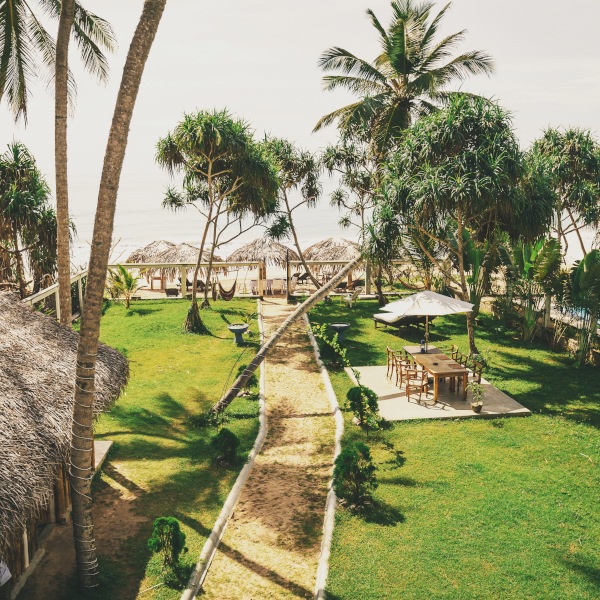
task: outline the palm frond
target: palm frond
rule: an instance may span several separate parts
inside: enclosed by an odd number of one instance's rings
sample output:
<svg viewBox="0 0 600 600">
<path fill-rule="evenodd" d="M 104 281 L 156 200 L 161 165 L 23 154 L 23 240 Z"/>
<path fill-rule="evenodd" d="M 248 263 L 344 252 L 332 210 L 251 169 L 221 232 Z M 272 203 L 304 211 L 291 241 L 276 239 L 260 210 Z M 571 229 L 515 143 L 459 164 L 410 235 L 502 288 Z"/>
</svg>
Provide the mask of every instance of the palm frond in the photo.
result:
<svg viewBox="0 0 600 600">
<path fill-rule="evenodd" d="M 360 78 L 340 75 L 323 76 L 324 90 L 331 91 L 340 88 L 345 89 L 355 94 L 368 96 L 387 92 L 389 88 L 386 86 Z"/>
<path fill-rule="evenodd" d="M 325 71 L 339 70 L 344 74 L 350 76 L 356 76 L 371 82 L 376 82 L 384 85 L 386 82 L 386 77 L 379 72 L 375 67 L 366 61 L 359 58 L 342 48 L 336 47 L 332 47 L 323 53 L 318 62 L 319 66 Z"/>
</svg>

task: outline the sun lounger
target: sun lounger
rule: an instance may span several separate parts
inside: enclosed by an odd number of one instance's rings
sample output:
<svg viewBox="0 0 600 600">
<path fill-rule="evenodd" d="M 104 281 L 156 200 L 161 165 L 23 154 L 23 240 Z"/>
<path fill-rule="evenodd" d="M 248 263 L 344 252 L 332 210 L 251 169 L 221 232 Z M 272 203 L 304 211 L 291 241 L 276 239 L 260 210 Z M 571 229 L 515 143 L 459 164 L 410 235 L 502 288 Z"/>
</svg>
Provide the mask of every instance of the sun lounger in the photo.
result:
<svg viewBox="0 0 600 600">
<path fill-rule="evenodd" d="M 177 297 L 179 294 L 179 290 L 176 288 L 166 288 L 165 291 L 166 296 L 169 297 Z"/>
<path fill-rule="evenodd" d="M 418 327 L 425 324 L 426 320 L 426 316 L 401 316 L 390 313 L 378 313 L 373 316 L 375 328 L 378 328 L 378 323 L 387 326 L 397 328 L 402 328 L 410 326 L 414 326 Z M 435 317 L 430 317 L 429 319 L 430 325 Z"/>
</svg>

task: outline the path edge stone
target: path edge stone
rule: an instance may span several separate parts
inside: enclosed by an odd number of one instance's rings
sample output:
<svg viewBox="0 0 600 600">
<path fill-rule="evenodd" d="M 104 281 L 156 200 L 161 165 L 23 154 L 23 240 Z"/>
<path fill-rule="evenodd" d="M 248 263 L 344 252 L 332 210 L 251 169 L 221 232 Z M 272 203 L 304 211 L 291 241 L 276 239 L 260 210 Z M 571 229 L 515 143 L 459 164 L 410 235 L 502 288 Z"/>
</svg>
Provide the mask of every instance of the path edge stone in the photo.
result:
<svg viewBox="0 0 600 600">
<path fill-rule="evenodd" d="M 259 389 L 259 431 L 253 447 L 244 466 L 240 472 L 225 502 L 210 534 L 202 549 L 197 563 L 191 575 L 185 590 L 182 594 L 180 600 L 193 600 L 200 591 L 204 582 L 228 523 L 233 513 L 241 492 L 248 478 L 257 456 L 261 451 L 267 432 L 266 404 L 265 395 L 265 361 L 260 364 Z M 263 307 L 260 297 L 257 301 L 257 318 L 261 344 L 264 342 L 264 335 Z"/>
<path fill-rule="evenodd" d="M 333 488 L 333 463 L 331 471 L 332 476 L 328 484 L 328 492 L 326 500 L 322 542 L 318 564 L 314 596 L 314 600 L 323 600 L 325 596 L 325 590 L 329 569 L 329 560 L 335 520 L 335 511 L 337 503 L 337 498 Z M 338 401 L 330 379 L 328 371 L 321 358 L 319 348 L 313 333 L 308 316 L 303 315 L 307 328 L 308 334 L 322 378 L 336 424 L 334 453 L 333 460 L 335 460 L 341 451 L 341 440 L 344 430 L 344 421 Z"/>
</svg>

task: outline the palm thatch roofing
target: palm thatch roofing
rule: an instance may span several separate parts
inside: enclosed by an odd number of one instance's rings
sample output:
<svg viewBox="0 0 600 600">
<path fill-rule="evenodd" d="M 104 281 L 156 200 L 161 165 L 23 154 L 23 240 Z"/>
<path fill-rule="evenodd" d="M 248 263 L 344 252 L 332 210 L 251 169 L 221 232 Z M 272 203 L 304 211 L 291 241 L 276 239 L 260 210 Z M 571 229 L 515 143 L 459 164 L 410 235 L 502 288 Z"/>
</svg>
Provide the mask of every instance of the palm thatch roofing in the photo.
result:
<svg viewBox="0 0 600 600">
<path fill-rule="evenodd" d="M 18 533 L 27 521 L 41 510 L 52 492 L 58 466 L 68 459 L 70 440 L 78 333 L 57 323 L 54 319 L 33 310 L 24 304 L 11 292 L 0 292 L 0 557 L 14 534 Z M 126 359 L 116 350 L 100 344 L 97 363 L 94 408 L 96 414 L 108 409 L 117 399 L 126 384 L 129 372 Z"/>
<path fill-rule="evenodd" d="M 304 251 L 304 258 L 309 261 L 343 261 L 348 262 L 356 258 L 361 254 L 359 245 L 355 242 L 339 237 L 330 237 L 313 244 Z M 320 265 L 314 267 L 314 271 L 324 273 L 335 273 L 343 268 L 343 265 Z M 354 271 L 354 275 L 364 272 L 364 267 L 360 266 Z"/>
<path fill-rule="evenodd" d="M 131 253 L 125 262 L 132 263 L 151 263 L 156 262 L 155 257 L 176 245 L 174 243 L 164 240 L 158 240 L 150 243 L 143 247 L 138 249 Z"/>
<path fill-rule="evenodd" d="M 229 256 L 228 260 L 232 262 L 263 262 L 268 266 L 285 267 L 288 254 L 290 260 L 299 260 L 297 253 L 284 245 L 267 238 L 258 238 L 243 246 L 234 252 Z"/>
</svg>

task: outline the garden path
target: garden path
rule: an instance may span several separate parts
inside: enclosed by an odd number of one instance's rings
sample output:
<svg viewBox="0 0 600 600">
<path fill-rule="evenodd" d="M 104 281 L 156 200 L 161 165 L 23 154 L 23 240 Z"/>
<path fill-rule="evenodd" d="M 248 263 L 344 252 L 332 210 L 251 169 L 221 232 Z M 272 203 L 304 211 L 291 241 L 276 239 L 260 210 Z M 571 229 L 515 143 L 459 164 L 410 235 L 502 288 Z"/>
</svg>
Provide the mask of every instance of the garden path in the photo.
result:
<svg viewBox="0 0 600 600">
<path fill-rule="evenodd" d="M 266 407 L 268 430 L 262 451 L 257 458 L 214 559 L 205 582 L 203 598 L 231 598 L 242 599 L 312 598 L 315 584 L 328 482 L 333 454 L 335 427 L 329 403 L 303 320 L 293 324 L 266 362 Z M 295 308 L 274 300 L 263 302 L 263 311 L 266 336 L 270 335 Z"/>
</svg>

